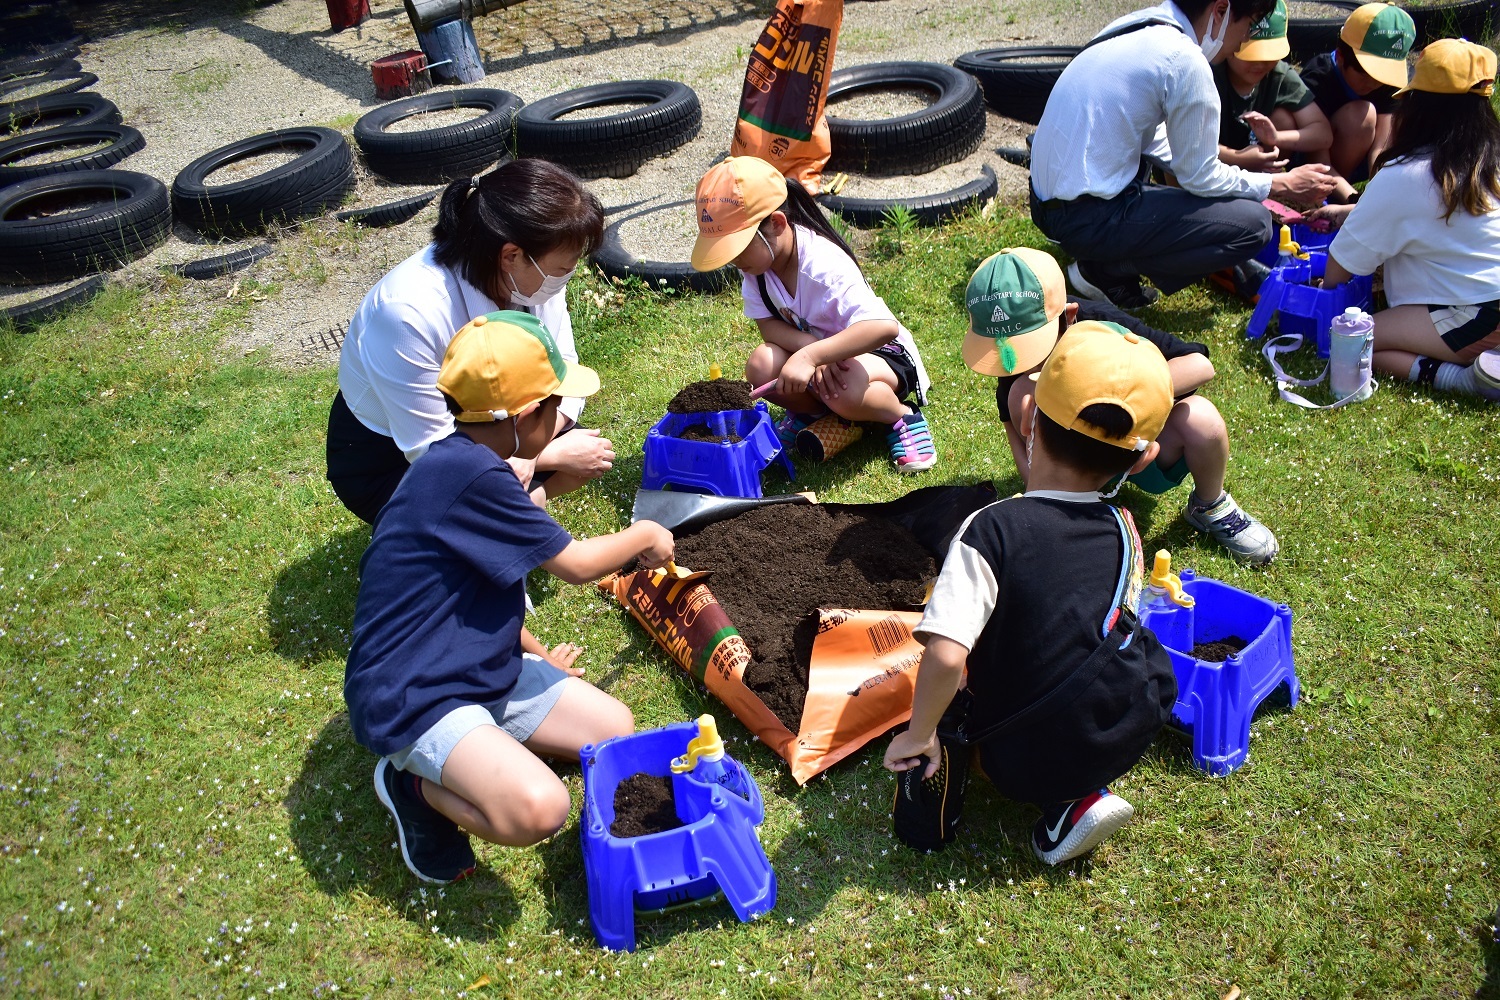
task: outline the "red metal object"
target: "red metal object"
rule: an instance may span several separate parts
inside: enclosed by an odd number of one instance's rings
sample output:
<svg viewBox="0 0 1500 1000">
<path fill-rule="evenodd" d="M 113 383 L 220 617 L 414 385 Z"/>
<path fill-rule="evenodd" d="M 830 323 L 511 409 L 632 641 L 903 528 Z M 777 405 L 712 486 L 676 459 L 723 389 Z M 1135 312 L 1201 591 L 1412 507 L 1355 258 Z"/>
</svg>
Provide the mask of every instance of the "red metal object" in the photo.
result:
<svg viewBox="0 0 1500 1000">
<path fill-rule="evenodd" d="M 372 76 L 377 98 L 385 100 L 407 96 L 430 89 L 431 79 L 425 54 L 417 50 L 407 50 L 379 58 L 372 63 Z"/>
<path fill-rule="evenodd" d="M 333 30 L 341 30 L 358 25 L 372 15 L 368 0 L 326 0 L 328 10 Z"/>
</svg>

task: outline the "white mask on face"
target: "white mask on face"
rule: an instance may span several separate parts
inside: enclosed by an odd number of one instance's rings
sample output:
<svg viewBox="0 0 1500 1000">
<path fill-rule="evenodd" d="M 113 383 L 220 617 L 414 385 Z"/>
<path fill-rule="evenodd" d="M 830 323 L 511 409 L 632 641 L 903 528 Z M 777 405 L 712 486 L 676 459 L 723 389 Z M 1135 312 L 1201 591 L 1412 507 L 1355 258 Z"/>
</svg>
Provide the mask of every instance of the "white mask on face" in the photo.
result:
<svg viewBox="0 0 1500 1000">
<path fill-rule="evenodd" d="M 557 276 L 547 275 L 528 253 L 527 258 L 542 277 L 542 282 L 536 292 L 530 294 L 522 293 L 511 276 L 506 272 L 511 285 L 510 303 L 535 307 L 544 303 L 562 292 L 570 279 L 576 272 L 576 266 L 564 274 Z"/>
<path fill-rule="evenodd" d="M 1206 59 L 1211 63 L 1221 52 L 1232 12 L 1227 8 L 1222 14 L 1217 35 L 1210 37 L 1206 28 L 1204 37 L 1200 42 L 1200 47 Z"/>
</svg>

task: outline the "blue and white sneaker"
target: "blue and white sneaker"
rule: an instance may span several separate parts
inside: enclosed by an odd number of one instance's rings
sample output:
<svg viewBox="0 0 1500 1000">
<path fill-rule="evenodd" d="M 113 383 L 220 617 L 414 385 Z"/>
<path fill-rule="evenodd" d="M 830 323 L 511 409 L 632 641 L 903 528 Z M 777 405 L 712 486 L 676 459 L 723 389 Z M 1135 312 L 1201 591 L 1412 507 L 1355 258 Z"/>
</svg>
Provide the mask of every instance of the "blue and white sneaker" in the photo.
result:
<svg viewBox="0 0 1500 1000">
<path fill-rule="evenodd" d="M 781 418 L 775 423 L 774 428 L 779 439 L 785 447 L 789 448 L 793 447 L 799 434 L 818 419 L 825 415 L 827 411 L 821 413 L 809 414 L 797 413 L 786 409 Z"/>
<path fill-rule="evenodd" d="M 920 411 L 914 409 L 912 413 L 902 416 L 892 426 L 892 430 L 888 435 L 890 454 L 898 472 L 909 474 L 928 470 L 935 465 L 937 457 L 929 425 Z"/>
<path fill-rule="evenodd" d="M 1196 509 L 1190 499 L 1184 510 L 1184 520 L 1199 531 L 1209 535 L 1226 548 L 1237 559 L 1255 566 L 1269 564 L 1279 552 L 1279 544 L 1273 533 L 1262 523 L 1246 513 L 1226 491 L 1219 499 L 1206 508 Z"/>
<path fill-rule="evenodd" d="M 1054 866 L 1085 855 L 1129 822 L 1133 815 L 1133 805 L 1104 788 L 1082 799 L 1046 807 L 1034 826 L 1032 847 L 1037 857 L 1046 864 Z"/>
</svg>

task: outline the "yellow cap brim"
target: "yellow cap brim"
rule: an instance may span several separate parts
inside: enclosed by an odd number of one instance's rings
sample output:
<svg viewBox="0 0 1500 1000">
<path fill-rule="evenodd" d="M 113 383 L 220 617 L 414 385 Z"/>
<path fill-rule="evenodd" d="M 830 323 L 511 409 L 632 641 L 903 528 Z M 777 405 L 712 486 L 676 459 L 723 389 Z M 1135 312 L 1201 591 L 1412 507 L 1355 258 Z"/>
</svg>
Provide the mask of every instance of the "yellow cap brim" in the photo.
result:
<svg viewBox="0 0 1500 1000">
<path fill-rule="evenodd" d="M 598 392 L 601 386 L 599 376 L 595 370 L 573 362 L 566 362 L 567 372 L 559 386 L 551 394 L 573 398 L 582 398 L 590 396 Z"/>
<path fill-rule="evenodd" d="M 1269 61 L 1286 59 L 1290 52 L 1290 46 L 1287 37 L 1253 40 L 1248 41 L 1234 53 L 1235 57 L 1245 61 Z"/>
<path fill-rule="evenodd" d="M 1407 62 L 1403 59 L 1394 59 L 1375 56 L 1361 52 L 1356 49 L 1355 56 L 1361 68 L 1370 76 L 1382 84 L 1397 88 L 1406 88 L 1409 81 L 1409 71 Z"/>
<path fill-rule="evenodd" d="M 710 237 L 699 236 L 695 242 L 689 262 L 696 270 L 704 272 L 714 271 L 726 265 L 743 253 L 755 236 L 758 226 L 753 225 L 741 231 Z"/>
<path fill-rule="evenodd" d="M 1057 340 L 1055 318 L 1041 328 L 1008 338 L 1008 343 L 1015 355 L 1016 363 L 1014 368 L 1006 368 L 1001 359 L 997 340 L 975 334 L 972 330 L 966 333 L 962 348 L 962 356 L 968 367 L 980 374 L 998 377 L 1010 376 L 1037 367 L 1046 360 Z"/>
</svg>

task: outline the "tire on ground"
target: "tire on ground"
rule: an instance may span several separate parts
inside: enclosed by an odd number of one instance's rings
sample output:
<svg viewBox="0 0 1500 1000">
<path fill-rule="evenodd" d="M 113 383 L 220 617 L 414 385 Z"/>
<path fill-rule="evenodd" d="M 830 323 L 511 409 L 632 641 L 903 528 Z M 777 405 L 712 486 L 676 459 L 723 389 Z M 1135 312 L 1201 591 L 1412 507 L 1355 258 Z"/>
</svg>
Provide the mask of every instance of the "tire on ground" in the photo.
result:
<svg viewBox="0 0 1500 1000">
<path fill-rule="evenodd" d="M 0 58 L 0 79 L 8 79 L 37 72 L 51 71 L 79 54 L 79 46 L 73 40 L 25 47 L 15 54 Z"/>
<path fill-rule="evenodd" d="M 851 170 L 878 175 L 919 174 L 962 159 L 978 148 L 985 131 L 985 110 L 980 88 L 971 77 L 945 64 L 920 62 L 886 62 L 835 70 L 829 79 L 828 100 L 863 90 L 901 88 L 915 88 L 937 94 L 934 102 L 917 112 L 884 119 L 853 119 L 827 115 L 832 150 L 828 169 Z"/>
<path fill-rule="evenodd" d="M 1301 2 L 1316 4 L 1328 12 L 1322 15 L 1311 15 L 1295 14 L 1288 17 L 1287 37 L 1291 52 L 1289 59 L 1296 62 L 1304 62 L 1320 54 L 1330 52 L 1338 45 L 1341 28 L 1349 14 L 1360 5 L 1356 0 L 1301 0 Z"/>
<path fill-rule="evenodd" d="M 120 266 L 149 252 L 166 239 L 172 222 L 166 186 L 148 175 L 122 170 L 99 170 L 50 175 L 25 181 L 0 189 L 0 281 L 19 284 L 37 284 L 61 281 Z"/>
<path fill-rule="evenodd" d="M 223 276 L 243 269 L 271 254 L 274 248 L 267 243 L 181 264 L 173 265 L 172 270 L 182 277 L 195 280 L 204 280 Z"/>
<path fill-rule="evenodd" d="M 0 317 L 8 321 L 19 331 L 27 331 L 64 313 L 92 299 L 104 286 L 104 276 L 96 274 L 78 283 L 61 290 L 36 299 L 19 303 L 0 310 Z"/>
<path fill-rule="evenodd" d="M 86 72 L 47 74 L 16 79 L 0 84 L 0 118 L 5 115 L 10 105 L 25 105 L 46 97 L 85 90 L 98 82 L 97 75 Z M 13 96 L 19 92 L 38 88 L 46 88 L 43 92 L 17 99 Z"/>
<path fill-rule="evenodd" d="M 0 86 L 17 84 L 23 81 L 32 82 L 47 77 L 77 75 L 82 73 L 82 66 L 76 59 L 66 58 L 50 66 L 12 71 L 0 70 Z"/>
<path fill-rule="evenodd" d="M 145 147 L 145 139 L 137 129 L 120 125 L 96 125 L 92 126 L 71 126 L 44 130 L 0 143 L 0 186 L 51 174 L 108 168 Z M 95 145 L 105 143 L 102 147 L 68 157 L 43 162 L 21 163 L 17 161 L 43 153 L 73 146 Z"/>
<path fill-rule="evenodd" d="M 687 211 L 694 201 L 682 200 L 638 211 L 622 217 L 606 227 L 601 245 L 591 256 L 591 260 L 607 277 L 623 279 L 637 277 L 654 290 L 666 288 L 704 292 L 714 292 L 730 286 L 738 279 L 735 270 L 731 265 L 712 272 L 699 272 L 687 261 L 667 262 L 644 259 L 626 250 L 622 243 L 620 230 L 623 224 L 660 211 Z"/>
<path fill-rule="evenodd" d="M 475 88 L 450 91 L 434 91 L 399 100 L 370 111 L 356 122 L 353 135 L 371 171 L 384 178 L 406 184 L 441 183 L 465 176 L 475 176 L 509 157 L 508 145 L 515 115 L 523 103 L 519 97 L 504 90 Z M 460 108 L 479 108 L 485 113 L 460 123 L 417 131 L 391 132 L 389 126 L 414 115 Z"/>
<path fill-rule="evenodd" d="M 244 235 L 325 212 L 338 206 L 355 182 L 352 152 L 340 132 L 325 127 L 296 127 L 264 133 L 212 150 L 188 164 L 177 176 L 172 187 L 172 206 L 176 217 L 201 232 L 228 235 Z M 211 186 L 207 178 L 217 170 L 248 158 L 278 151 L 296 153 L 295 159 L 241 180 Z"/>
<path fill-rule="evenodd" d="M 564 165 L 585 178 L 630 176 L 648 159 L 665 154 L 693 139 L 701 128 L 701 107 L 696 93 L 684 84 L 666 80 L 639 80 L 600 84 L 563 92 L 522 107 L 516 117 L 517 156 L 542 158 Z M 600 106 L 627 103 L 644 105 L 624 111 L 592 118 L 561 120 L 563 115 Z"/>
<path fill-rule="evenodd" d="M 828 210 L 839 215 L 848 222 L 862 228 L 876 228 L 884 222 L 887 212 L 898 206 L 905 207 L 920 225 L 934 225 L 955 217 L 974 204 L 982 204 L 995 196 L 998 189 L 998 182 L 993 170 L 987 164 L 981 168 L 981 177 L 946 192 L 908 198 L 881 199 L 877 198 L 854 198 L 832 195 L 823 195 L 818 198 L 819 203 Z"/>
<path fill-rule="evenodd" d="M 0 131 L 5 133 L 77 126 L 120 124 L 122 118 L 117 106 L 102 96 L 92 93 L 72 93 L 45 97 L 8 106 L 0 106 Z"/>
<path fill-rule="evenodd" d="M 976 50 L 959 56 L 952 65 L 977 79 L 983 90 L 986 103 L 998 114 L 1032 124 L 1039 122 L 1049 96 L 1063 70 L 1080 50 L 1078 46 L 1042 46 L 1038 47 L 1013 47 Z"/>
</svg>

